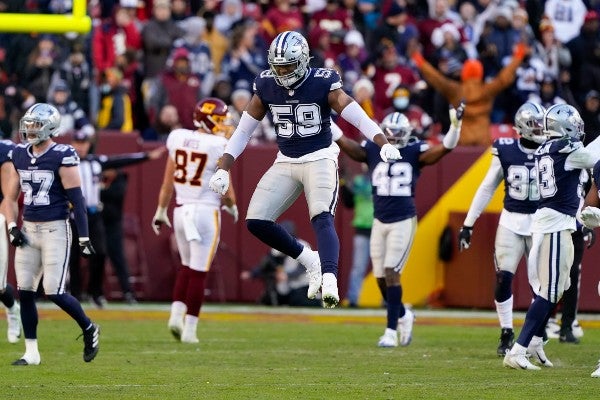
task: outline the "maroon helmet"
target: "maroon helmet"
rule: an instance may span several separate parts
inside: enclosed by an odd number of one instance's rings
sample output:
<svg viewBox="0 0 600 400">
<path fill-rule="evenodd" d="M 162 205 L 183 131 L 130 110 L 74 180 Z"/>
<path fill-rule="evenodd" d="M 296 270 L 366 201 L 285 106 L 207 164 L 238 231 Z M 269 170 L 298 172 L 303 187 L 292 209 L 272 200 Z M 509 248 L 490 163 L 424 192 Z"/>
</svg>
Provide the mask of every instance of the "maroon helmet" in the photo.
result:
<svg viewBox="0 0 600 400">
<path fill-rule="evenodd" d="M 206 132 L 229 137 L 232 132 L 232 126 L 228 124 L 229 120 L 228 106 L 222 100 L 213 97 L 209 97 L 198 102 L 195 107 L 193 115 L 194 125 Z"/>
</svg>

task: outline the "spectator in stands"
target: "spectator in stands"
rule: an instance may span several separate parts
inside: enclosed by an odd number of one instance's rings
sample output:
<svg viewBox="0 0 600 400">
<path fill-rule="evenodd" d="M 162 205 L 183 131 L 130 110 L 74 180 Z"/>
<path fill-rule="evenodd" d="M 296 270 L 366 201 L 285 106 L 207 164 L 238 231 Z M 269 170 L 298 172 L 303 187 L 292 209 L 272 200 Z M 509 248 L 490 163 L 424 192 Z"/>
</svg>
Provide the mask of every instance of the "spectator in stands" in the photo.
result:
<svg viewBox="0 0 600 400">
<path fill-rule="evenodd" d="M 343 53 L 338 56 L 336 63 L 339 67 L 343 83 L 343 87 L 347 94 L 351 94 L 353 86 L 363 74 L 362 67 L 362 63 L 365 61 L 367 54 L 363 37 L 359 31 L 355 30 L 352 30 L 345 34 L 344 41 L 345 49 Z"/>
<path fill-rule="evenodd" d="M 207 12 L 202 15 L 206 22 L 206 29 L 202 37 L 202 38 L 208 45 L 211 55 L 212 63 L 216 75 L 220 74 L 222 61 L 225 54 L 229 48 L 229 41 L 228 37 L 222 34 L 219 30 L 214 27 L 215 14 L 211 12 Z"/>
<path fill-rule="evenodd" d="M 48 97 L 49 99 L 48 103 L 54 106 L 59 112 L 61 116 L 61 121 L 60 128 L 63 133 L 75 130 L 83 130 L 87 134 L 93 136 L 95 132 L 94 128 L 86 114 L 76 102 L 70 97 L 70 89 L 64 80 L 56 82 L 52 92 Z"/>
<path fill-rule="evenodd" d="M 483 82 L 483 65 L 477 60 L 470 59 L 465 63 L 461 72 L 461 81 L 457 82 L 446 77 L 425 60 L 422 54 L 418 52 L 412 53 L 412 59 L 426 81 L 446 98 L 453 106 L 463 101 L 466 105 L 463 120 L 463 128 L 459 145 L 490 145 L 492 141 L 490 130 L 490 116 L 495 98 L 503 90 L 512 84 L 515 78 L 515 72 L 529 50 L 525 45 L 519 44 L 515 49 L 511 62 L 501 70 L 498 76 L 487 82 Z"/>
<path fill-rule="evenodd" d="M 258 33 L 258 24 L 252 20 L 246 20 L 242 23 L 237 24 L 231 33 L 231 48 L 226 54 L 222 62 L 221 73 L 229 78 L 231 86 L 235 88 L 243 88 L 247 90 L 252 90 L 252 86 L 255 78 L 261 71 L 268 68 L 265 56 L 266 55 L 264 44 Z"/>
<path fill-rule="evenodd" d="M 572 84 L 576 98 L 581 101 L 587 92 L 592 89 L 600 91 L 600 19 L 599 14 L 595 11 L 590 11 L 585 16 L 584 22 L 578 35 L 566 44 L 571 54 L 573 68 L 571 69 L 572 75 Z"/>
<path fill-rule="evenodd" d="M 49 90 L 52 76 L 58 67 L 58 61 L 59 55 L 55 45 L 54 38 L 50 35 L 44 35 L 39 38 L 37 46 L 30 55 L 23 71 L 16 71 L 22 78 L 22 86 L 26 88 L 35 98 L 37 102 L 46 102 L 48 90 Z"/>
<path fill-rule="evenodd" d="M 529 100 L 537 103 L 541 105 L 546 109 L 555 104 L 563 104 L 567 102 L 561 97 L 559 92 L 557 88 L 557 81 L 552 75 L 548 74 L 544 74 L 542 81 L 540 83 L 540 87 L 539 94 L 532 94 Z"/>
<path fill-rule="evenodd" d="M 165 104 L 160 110 L 153 126 L 147 128 L 141 133 L 144 140 L 154 141 L 156 140 L 165 142 L 168 135 L 173 129 L 181 128 L 178 111 L 172 104 Z"/>
<path fill-rule="evenodd" d="M 117 57 L 124 56 L 126 51 L 129 49 L 136 51 L 140 50 L 142 44 L 140 31 L 126 9 L 118 5 L 115 5 L 109 17 L 104 19 L 101 24 L 93 30 L 92 39 L 92 57 L 94 69 L 94 73 L 98 80 L 101 79 L 102 75 L 106 69 L 117 66 Z"/>
<path fill-rule="evenodd" d="M 558 79 L 560 71 L 571 66 L 572 59 L 569 50 L 561 42 L 557 40 L 552 22 L 547 18 L 543 18 L 539 26 L 540 40 L 534 42 L 533 49 L 533 55 L 541 60 L 544 64 L 546 73 L 550 74 Z"/>
<path fill-rule="evenodd" d="M 375 92 L 373 83 L 367 77 L 361 77 L 354 85 L 352 91 L 352 96 L 370 118 L 375 119 L 375 109 L 373 99 Z M 344 135 L 356 141 L 362 141 L 363 136 L 358 129 L 344 119 L 338 117 L 335 122 L 337 123 L 339 127 L 344 133 Z"/>
<path fill-rule="evenodd" d="M 82 45 L 78 44 L 73 46 L 68 57 L 55 72 L 50 87 L 54 86 L 55 82 L 62 81 L 66 83 L 71 93 L 71 99 L 88 115 L 90 115 L 90 87 L 92 83 L 92 69 L 85 57 L 85 49 Z"/>
<path fill-rule="evenodd" d="M 243 5 L 241 0 L 223 0 L 221 3 L 220 13 L 215 16 L 214 24 L 216 29 L 224 35 L 228 36 L 232 29 L 235 24 L 242 20 L 243 16 Z"/>
<path fill-rule="evenodd" d="M 231 105 L 229 109 L 232 126 L 237 126 L 243 112 L 250 101 L 252 96 L 251 92 L 245 89 L 237 89 L 231 93 Z M 263 118 L 250 139 L 250 143 L 255 144 L 269 142 L 275 142 L 277 137 L 274 126 L 269 118 Z"/>
<path fill-rule="evenodd" d="M 450 23 L 446 23 L 435 29 L 432 34 L 431 41 L 435 48 L 430 59 L 431 63 L 440 69 L 439 60 L 444 60 L 448 63 L 456 62 L 461 65 L 467 60 L 467 53 L 460 42 L 460 33 L 454 24 Z M 444 114 L 448 114 L 446 110 Z"/>
<path fill-rule="evenodd" d="M 317 68 L 335 68 L 336 55 L 331 48 L 331 34 L 326 30 L 316 25 L 309 33 L 307 38 L 310 49 L 311 55 L 310 66 Z"/>
<path fill-rule="evenodd" d="M 520 41 L 519 33 L 513 28 L 512 23 L 513 13 L 510 7 L 504 6 L 497 7 L 496 13 L 493 19 L 492 30 L 488 40 L 495 46 L 497 59 L 501 62 L 505 57 L 509 57 L 512 53 L 513 46 Z M 521 104 L 523 102 L 518 100 L 517 103 Z"/>
<path fill-rule="evenodd" d="M 171 7 L 171 19 L 178 22 L 186 19 L 191 15 L 188 8 L 188 1 L 184 0 L 172 0 Z"/>
<path fill-rule="evenodd" d="M 583 141 L 586 146 L 600 135 L 600 94 L 598 91 L 591 89 L 586 95 L 580 113 L 585 125 L 586 134 Z M 600 182 L 596 183 L 600 185 Z"/>
<path fill-rule="evenodd" d="M 339 0 L 327 0 L 324 8 L 314 12 L 311 16 L 308 29 L 311 30 L 316 27 L 326 30 L 330 36 L 330 42 L 331 50 L 337 58 L 345 50 L 345 46 L 343 42 L 345 36 L 353 27 L 353 23 L 348 10 L 342 7 Z"/>
<path fill-rule="evenodd" d="M 149 100 L 150 106 L 150 115 L 156 116 L 156 113 L 166 104 L 170 104 L 174 105 L 178 112 L 183 129 L 194 129 L 193 118 L 193 114 L 196 103 L 200 100 L 202 91 L 200 78 L 191 72 L 188 50 L 182 47 L 176 50 L 173 57 L 173 66 L 169 68 L 159 75 L 151 92 Z"/>
<path fill-rule="evenodd" d="M 436 139 L 431 137 L 431 133 L 433 125 L 433 120 L 429 114 L 412 100 L 413 95 L 408 87 L 404 85 L 400 85 L 394 92 L 392 97 L 393 107 L 386 112 L 386 115 L 395 112 L 400 112 L 406 116 L 412 129 L 412 135 L 422 140 L 431 139 Z"/>
<path fill-rule="evenodd" d="M 406 9 L 398 4 L 397 2 L 393 2 L 386 14 L 382 24 L 377 27 L 371 35 L 368 48 L 371 49 L 376 49 L 384 39 L 392 41 L 396 47 L 397 52 L 402 58 L 407 58 L 407 50 L 410 46 L 411 42 L 418 42 L 419 36 L 419 32 L 416 25 L 410 21 L 410 17 Z"/>
<path fill-rule="evenodd" d="M 302 31 L 304 26 L 303 17 L 300 9 L 296 6 L 292 0 L 273 0 L 272 5 L 265 14 L 264 18 L 261 25 L 262 30 L 262 34 L 266 43 L 271 43 L 274 38 L 280 33 L 286 31 Z"/>
<path fill-rule="evenodd" d="M 144 26 L 141 32 L 142 36 L 144 60 L 143 63 L 146 78 L 151 79 L 157 76 L 164 69 L 171 49 L 175 40 L 183 36 L 184 34 L 183 30 L 177 26 L 171 18 L 171 9 L 170 0 L 153 0 L 153 17 Z"/>
<path fill-rule="evenodd" d="M 567 43 L 578 35 L 580 29 L 583 25 L 587 10 L 586 6 L 583 0 L 571 0 L 567 1 L 561 0 L 546 0 L 544 7 L 544 13 L 550 20 L 556 31 L 556 38 L 563 43 Z"/>
<path fill-rule="evenodd" d="M 122 85 L 123 75 L 119 69 L 113 67 L 105 70 L 102 84 L 100 87 L 101 95 L 100 108 L 97 118 L 97 126 L 99 129 L 112 130 L 118 130 L 124 133 L 129 133 L 133 131 L 133 125 L 131 101 L 127 93 L 127 89 Z"/>
<path fill-rule="evenodd" d="M 199 76 L 202 82 L 202 91 L 204 96 L 208 96 L 212 90 L 215 81 L 214 66 L 212 61 L 210 48 L 203 38 L 206 32 L 206 22 L 202 17 L 192 16 L 181 21 L 177 24 L 185 32 L 183 36 L 175 41 L 167 65 L 172 67 L 173 57 L 178 48 L 186 48 L 189 54 L 190 66 L 191 72 Z"/>
<path fill-rule="evenodd" d="M 434 29 L 439 27 L 446 23 L 453 23 L 459 26 L 461 20 L 459 15 L 450 8 L 448 0 L 433 0 L 433 5 L 429 10 L 429 17 L 419 21 L 417 26 L 419 31 L 419 39 L 423 47 L 423 53 L 427 59 L 432 54 L 435 49 L 433 44 L 431 42 L 431 37 Z M 465 40 L 461 30 L 461 44 Z"/>
</svg>

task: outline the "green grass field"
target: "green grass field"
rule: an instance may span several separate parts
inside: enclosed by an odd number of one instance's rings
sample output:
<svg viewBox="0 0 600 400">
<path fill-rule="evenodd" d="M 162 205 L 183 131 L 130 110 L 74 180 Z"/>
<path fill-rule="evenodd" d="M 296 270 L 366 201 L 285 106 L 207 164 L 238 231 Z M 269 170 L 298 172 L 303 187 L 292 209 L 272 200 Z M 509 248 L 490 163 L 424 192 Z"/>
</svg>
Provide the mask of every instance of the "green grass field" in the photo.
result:
<svg viewBox="0 0 600 400">
<path fill-rule="evenodd" d="M 46 308 L 40 311 L 39 343 L 42 360 L 41 366 L 14 367 L 9 364 L 23 354 L 24 344 L 9 345 L 5 340 L 0 341 L 0 399 L 325 399 L 600 399 L 600 380 L 589 377 L 600 355 L 600 329 L 597 321 L 581 321 L 586 334 L 579 345 L 560 344 L 554 339 L 545 348 L 556 368 L 537 371 L 520 371 L 503 368 L 501 359 L 495 355 L 498 332 L 492 313 L 486 318 L 468 314 L 459 319 L 433 315 L 418 310 L 412 345 L 404 348 L 382 349 L 375 345 L 384 328 L 384 314 L 382 309 L 353 313 L 349 310 L 310 310 L 279 309 L 279 314 L 272 314 L 264 307 L 241 312 L 234 308 L 207 309 L 201 317 L 199 328 L 200 345 L 185 345 L 175 342 L 166 329 L 167 307 L 157 308 L 140 307 L 134 311 L 120 310 L 90 311 L 90 315 L 101 325 L 101 351 L 91 364 L 82 361 L 83 339 L 75 340 L 79 333 L 75 324 L 58 311 Z M 5 332 L 6 322 L 1 320 L 0 332 Z"/>
</svg>

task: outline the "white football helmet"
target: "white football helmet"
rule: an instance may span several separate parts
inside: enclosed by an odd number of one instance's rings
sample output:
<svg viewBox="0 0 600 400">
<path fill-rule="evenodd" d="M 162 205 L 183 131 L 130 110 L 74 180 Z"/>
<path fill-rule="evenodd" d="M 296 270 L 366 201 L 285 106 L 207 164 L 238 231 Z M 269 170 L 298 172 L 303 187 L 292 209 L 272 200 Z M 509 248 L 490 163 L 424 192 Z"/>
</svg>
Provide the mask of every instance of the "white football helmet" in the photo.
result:
<svg viewBox="0 0 600 400">
<path fill-rule="evenodd" d="M 395 112 L 387 115 L 383 120 L 381 124 L 381 128 L 389 143 L 400 148 L 405 147 L 408 143 L 413 130 L 407 117 L 403 114 L 399 112 Z"/>
<path fill-rule="evenodd" d="M 19 126 L 19 130 L 22 140 L 34 145 L 39 144 L 48 139 L 59 134 L 59 129 L 61 121 L 61 117 L 59 111 L 52 105 L 44 103 L 36 103 L 28 109 L 21 119 Z"/>
<path fill-rule="evenodd" d="M 578 111 L 573 106 L 566 104 L 555 104 L 547 109 L 544 114 L 543 127 L 543 132 L 550 137 L 558 137 L 569 136 L 576 139 L 583 140 L 584 133 L 584 123 Z"/>
<path fill-rule="evenodd" d="M 276 83 L 284 87 L 289 88 L 305 76 L 309 67 L 309 47 L 307 41 L 300 33 L 292 31 L 286 31 L 277 35 L 270 45 L 268 52 L 268 61 L 270 68 L 274 74 Z"/>
<path fill-rule="evenodd" d="M 540 144 L 546 140 L 547 136 L 542 132 L 545 111 L 544 107 L 534 102 L 526 102 L 516 112 L 514 120 L 514 129 L 524 138 Z"/>
</svg>

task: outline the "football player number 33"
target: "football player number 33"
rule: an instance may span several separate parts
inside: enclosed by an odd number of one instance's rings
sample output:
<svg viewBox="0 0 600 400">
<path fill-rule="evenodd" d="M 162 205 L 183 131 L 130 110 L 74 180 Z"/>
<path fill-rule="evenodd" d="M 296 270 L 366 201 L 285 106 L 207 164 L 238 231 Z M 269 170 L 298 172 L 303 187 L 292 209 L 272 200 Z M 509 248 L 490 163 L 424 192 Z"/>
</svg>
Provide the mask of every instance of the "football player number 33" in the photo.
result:
<svg viewBox="0 0 600 400">
<path fill-rule="evenodd" d="M 187 183 L 192 186 L 201 186 L 202 182 L 201 177 L 207 161 L 207 154 L 178 149 L 175 153 L 175 161 L 174 182 L 181 184 L 185 184 Z M 191 176 L 188 176 L 188 167 L 193 167 L 189 171 Z M 195 172 L 193 166 L 189 164 L 195 164 Z"/>
</svg>

